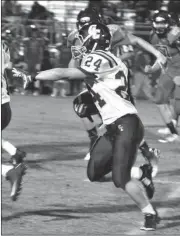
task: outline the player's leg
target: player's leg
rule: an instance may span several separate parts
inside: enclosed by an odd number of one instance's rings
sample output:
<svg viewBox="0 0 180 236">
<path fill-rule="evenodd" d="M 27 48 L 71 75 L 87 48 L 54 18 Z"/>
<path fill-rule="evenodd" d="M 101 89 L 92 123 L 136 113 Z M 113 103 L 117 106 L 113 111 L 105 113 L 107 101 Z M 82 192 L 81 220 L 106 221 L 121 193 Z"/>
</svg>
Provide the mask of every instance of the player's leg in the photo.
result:
<svg viewBox="0 0 180 236">
<path fill-rule="evenodd" d="M 90 181 L 98 181 L 112 170 L 112 144 L 110 139 L 108 133 L 105 133 L 105 134 L 97 139 L 90 152 L 91 157 L 88 163 L 87 170 L 87 175 Z"/>
<path fill-rule="evenodd" d="M 11 157 L 13 164 L 16 164 L 22 162 L 23 159 L 26 155 L 26 153 L 17 149 L 14 145 L 9 142 L 2 139 L 2 149 L 8 153 Z M 1 130 L 4 130 L 9 124 L 11 120 L 11 110 L 9 102 L 1 105 Z"/>
<path fill-rule="evenodd" d="M 144 79 L 141 72 L 136 71 L 134 74 L 133 79 L 133 85 L 131 87 L 133 96 L 136 98 L 138 97 L 140 93 L 143 86 L 143 79 Z"/>
<path fill-rule="evenodd" d="M 116 187 L 121 188 L 126 191 L 131 198 L 137 205 L 141 210 L 144 215 L 145 213 L 145 224 L 143 229 L 148 230 L 154 230 L 156 227 L 156 220 L 157 216 L 156 212 L 150 203 L 146 192 L 142 182 L 136 179 L 131 178 L 131 170 L 135 161 L 136 157 L 136 153 L 142 138 L 143 138 L 143 127 L 141 122 L 137 116 L 133 115 L 127 115 L 127 116 L 120 118 L 116 123 L 117 128 L 116 133 L 116 137 L 114 141 L 113 158 L 113 162 L 112 175 L 113 181 Z M 121 127 L 121 129 L 118 128 Z"/>
<path fill-rule="evenodd" d="M 178 137 L 178 132 L 176 127 L 173 121 L 172 107 L 170 106 L 169 101 L 171 97 L 175 87 L 173 80 L 168 73 L 165 74 L 160 76 L 159 82 L 158 85 L 154 99 L 154 101 L 157 105 L 162 116 L 164 121 L 165 121 L 167 128 L 169 128 L 169 129 L 171 133 L 170 139 L 167 138 L 167 141 L 171 142 L 177 139 Z"/>
<path fill-rule="evenodd" d="M 26 166 L 22 163 L 19 164 L 14 166 L 15 165 L 2 165 L 2 176 L 3 176 L 10 182 L 11 186 L 11 191 L 10 196 L 13 201 L 16 201 L 17 199 L 17 198 L 21 192 L 22 186 L 22 178 L 24 174 L 25 176 L 26 170 Z"/>
<path fill-rule="evenodd" d="M 73 102 L 73 106 L 76 113 L 81 119 L 82 122 L 87 132 L 90 139 L 90 149 L 98 137 L 98 133 L 97 129 L 96 124 L 94 121 L 94 118 L 96 118 L 96 115 L 99 119 L 99 113 L 96 107 L 93 102 L 92 97 L 87 90 L 78 95 L 74 100 Z"/>
</svg>

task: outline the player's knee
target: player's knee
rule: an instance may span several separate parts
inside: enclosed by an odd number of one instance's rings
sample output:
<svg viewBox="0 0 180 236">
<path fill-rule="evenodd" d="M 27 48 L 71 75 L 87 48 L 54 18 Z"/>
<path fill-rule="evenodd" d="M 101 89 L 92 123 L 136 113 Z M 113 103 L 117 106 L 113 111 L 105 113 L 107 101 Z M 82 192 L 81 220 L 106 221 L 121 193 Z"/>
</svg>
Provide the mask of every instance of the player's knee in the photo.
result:
<svg viewBox="0 0 180 236">
<path fill-rule="evenodd" d="M 121 173 L 115 174 L 112 175 L 112 179 L 114 184 L 116 188 L 120 188 L 124 190 L 125 190 L 125 185 L 126 187 L 127 182 L 129 182 L 130 178 L 130 173 L 123 171 Z"/>
<path fill-rule="evenodd" d="M 125 183 L 126 185 L 125 181 L 121 181 L 123 180 L 115 177 L 113 177 L 113 182 L 116 188 L 120 188 L 124 190 L 125 188 Z"/>
</svg>

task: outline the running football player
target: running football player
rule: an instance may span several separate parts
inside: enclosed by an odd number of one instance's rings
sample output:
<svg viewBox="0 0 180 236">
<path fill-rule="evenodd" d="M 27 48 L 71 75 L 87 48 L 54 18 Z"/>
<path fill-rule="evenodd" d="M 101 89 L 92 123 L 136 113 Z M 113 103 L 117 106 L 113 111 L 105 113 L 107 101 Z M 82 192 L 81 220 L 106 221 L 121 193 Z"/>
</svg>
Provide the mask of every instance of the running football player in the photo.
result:
<svg viewBox="0 0 180 236">
<path fill-rule="evenodd" d="M 152 198 L 154 190 L 152 179 L 152 170 L 150 165 L 145 166 L 138 168 L 138 175 L 136 175 L 133 166 L 135 162 L 138 148 L 143 138 L 144 132 L 143 124 L 138 116 L 138 112 L 133 104 L 133 99 L 129 93 L 130 89 L 128 82 L 128 69 L 124 63 L 110 52 L 111 35 L 109 29 L 104 25 L 100 23 L 92 23 L 82 27 L 77 37 L 79 41 L 79 45 L 76 52 L 82 59 L 80 68 L 58 68 L 41 72 L 36 77 L 37 80 L 45 80 L 74 79 L 84 79 L 88 90 L 91 94 L 94 102 L 102 118 L 103 124 L 107 127 L 107 132 L 102 136 L 97 139 L 92 148 L 90 153 L 91 157 L 88 163 L 87 174 L 90 181 L 96 181 L 100 179 L 105 175 L 111 171 L 114 184 L 117 188 L 121 188 L 128 194 L 141 210 L 145 217 L 145 221 L 142 230 L 155 230 L 159 219 L 157 212 L 147 198 Z M 152 70 L 162 65 L 158 58 L 152 68 Z"/>
<path fill-rule="evenodd" d="M 134 46 L 138 46 L 153 54 L 156 58 L 160 56 L 157 50 L 155 50 L 152 46 L 142 39 L 133 35 L 129 33 L 123 32 L 120 26 L 113 24 L 107 26 L 110 31 L 112 36 L 112 40 L 111 51 L 116 55 L 122 59 L 130 67 L 131 63 L 131 59 L 134 54 Z M 76 97 L 73 102 L 75 112 L 82 120 L 90 138 L 90 149 L 95 141 L 98 137 L 98 132 L 94 120 L 99 120 L 99 116 L 101 118 L 97 109 L 92 100 L 92 97 L 89 92 L 85 90 Z M 82 25 L 92 22 L 101 22 L 101 19 L 97 12 L 92 11 L 88 9 L 84 9 L 86 10 L 80 12 L 77 18 L 77 29 L 81 29 Z M 78 52 L 77 46 L 79 42 L 76 37 L 78 30 L 75 30 L 69 35 L 68 40 L 68 45 L 71 46 L 73 52 L 71 53 L 74 55 L 68 67 L 72 67 L 76 68 L 79 65 L 81 60 L 78 57 L 74 51 L 74 46 Z M 160 155 L 158 149 L 150 148 L 144 139 L 140 145 L 140 149 L 144 157 L 148 159 L 155 160 Z M 88 152 L 84 160 L 89 160 L 90 156 Z"/>
<path fill-rule="evenodd" d="M 161 73 L 157 87 L 156 93 L 154 99 L 154 101 L 157 105 L 165 123 L 168 128 L 159 131 L 159 133 L 166 134 L 171 134 L 164 139 L 159 141 L 166 142 L 172 142 L 180 139 L 178 134 L 177 127 L 177 122 L 174 107 L 170 104 L 170 100 L 173 95 L 175 86 L 173 78 L 180 75 L 180 51 L 178 46 L 178 42 L 180 35 L 180 28 L 176 25 L 171 28 L 171 16 L 168 12 L 160 10 L 154 14 L 152 22 L 152 26 L 153 30 L 150 41 L 157 49 L 167 57 L 167 66 L 165 71 Z"/>
<path fill-rule="evenodd" d="M 26 166 L 24 165 L 23 160 L 26 155 L 26 153 L 18 149 L 13 145 L 9 142 L 2 139 L 2 149 L 4 150 L 11 156 L 11 160 L 12 164 L 8 165 L 6 165 L 2 164 L 2 174 L 11 184 L 11 191 L 10 196 L 13 201 L 16 201 L 21 191 L 22 185 L 21 187 L 22 179 L 23 175 L 24 175 L 26 170 Z M 2 60 L 1 65 L 2 63 L 1 80 L 1 90 L 2 94 L 1 109 L 1 131 L 2 131 L 7 127 L 11 120 L 11 119 L 10 96 L 8 91 L 8 87 L 6 75 L 6 68 L 8 67 L 10 60 L 10 53 L 7 45 L 3 42 L 1 44 Z"/>
</svg>

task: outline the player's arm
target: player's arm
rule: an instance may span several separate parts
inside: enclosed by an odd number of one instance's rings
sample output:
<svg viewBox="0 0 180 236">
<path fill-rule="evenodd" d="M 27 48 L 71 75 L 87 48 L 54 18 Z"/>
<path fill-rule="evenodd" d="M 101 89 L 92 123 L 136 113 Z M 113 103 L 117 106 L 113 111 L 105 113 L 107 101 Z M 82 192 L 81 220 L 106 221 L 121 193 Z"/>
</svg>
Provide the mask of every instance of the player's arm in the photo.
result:
<svg viewBox="0 0 180 236">
<path fill-rule="evenodd" d="M 76 80 L 82 79 L 82 80 L 87 78 L 90 74 L 89 73 L 85 73 L 85 71 L 79 68 L 55 68 L 53 69 L 48 70 L 44 71 L 39 72 L 35 78 L 37 80 L 44 80 L 55 81 L 63 79 L 64 80 Z"/>
<path fill-rule="evenodd" d="M 168 40 L 170 45 L 175 44 L 173 43 L 177 43 L 176 42 L 180 37 L 180 28 L 176 26 L 174 26 L 168 34 L 167 37 Z"/>
<path fill-rule="evenodd" d="M 151 73 L 160 69 L 162 69 L 164 72 L 165 65 L 166 67 L 167 58 L 159 51 L 155 49 L 152 45 L 141 38 L 138 37 L 131 34 L 128 34 L 129 40 L 130 38 L 131 43 L 142 48 L 143 49 L 147 51 L 156 57 L 156 60 L 153 66 L 152 65 L 151 69 L 149 65 L 148 70 L 146 67 L 146 72 L 150 72 Z"/>
<path fill-rule="evenodd" d="M 166 57 L 160 52 L 157 50 L 149 43 L 143 39 L 134 35 L 130 34 L 128 34 L 129 39 L 132 44 L 140 47 L 146 51 L 147 51 L 152 54 L 157 58 L 161 58 L 163 61 L 163 58 L 165 62 L 166 61 Z"/>
</svg>

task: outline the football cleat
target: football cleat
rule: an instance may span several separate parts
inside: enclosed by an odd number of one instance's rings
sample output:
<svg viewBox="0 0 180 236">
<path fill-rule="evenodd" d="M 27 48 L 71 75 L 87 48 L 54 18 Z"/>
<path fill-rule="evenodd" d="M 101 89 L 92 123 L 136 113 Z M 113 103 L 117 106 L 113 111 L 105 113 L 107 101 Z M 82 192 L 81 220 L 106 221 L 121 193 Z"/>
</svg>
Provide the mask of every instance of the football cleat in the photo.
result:
<svg viewBox="0 0 180 236">
<path fill-rule="evenodd" d="M 176 134 L 171 134 L 164 139 L 159 139 L 158 141 L 162 143 L 167 143 L 180 142 L 180 136 Z"/>
<path fill-rule="evenodd" d="M 15 155 L 11 156 L 11 161 L 10 162 L 15 165 L 23 162 L 23 160 L 26 156 L 26 152 L 22 151 L 18 149 L 17 148 Z"/>
<path fill-rule="evenodd" d="M 168 135 L 172 133 L 170 131 L 169 128 L 161 128 L 163 129 L 158 129 L 158 133 L 162 135 Z"/>
<path fill-rule="evenodd" d="M 144 186 L 148 197 L 150 199 L 152 199 L 155 191 L 155 189 L 152 179 L 152 166 L 148 164 L 143 164 L 145 165 L 140 166 L 140 168 L 142 171 L 142 178 L 141 176 L 140 180 Z"/>
<path fill-rule="evenodd" d="M 145 214 L 145 218 L 144 225 L 139 229 L 147 231 L 152 231 L 156 230 L 157 226 L 157 224 L 159 224 L 161 219 L 160 218 L 158 215 L 157 210 L 155 215 L 151 214 Z"/>
<path fill-rule="evenodd" d="M 12 200 L 12 201 L 16 201 L 21 192 L 22 186 L 22 177 L 25 175 L 27 167 L 22 163 L 19 164 L 13 168 L 8 171 L 6 177 L 7 180 L 10 181 L 11 185 L 11 191 L 10 196 Z"/>
<path fill-rule="evenodd" d="M 166 128 L 160 129 L 158 131 L 159 134 L 163 135 L 167 135 L 171 134 L 171 132 L 169 128 L 167 126 Z M 172 121 L 175 127 L 177 126 L 177 121 L 173 119 Z"/>
</svg>

